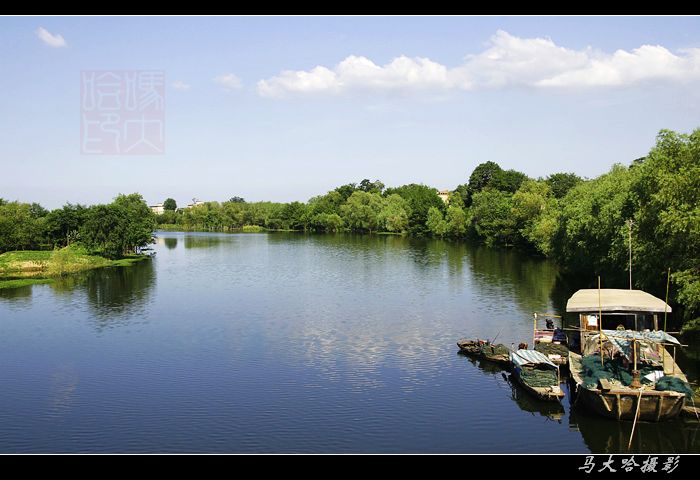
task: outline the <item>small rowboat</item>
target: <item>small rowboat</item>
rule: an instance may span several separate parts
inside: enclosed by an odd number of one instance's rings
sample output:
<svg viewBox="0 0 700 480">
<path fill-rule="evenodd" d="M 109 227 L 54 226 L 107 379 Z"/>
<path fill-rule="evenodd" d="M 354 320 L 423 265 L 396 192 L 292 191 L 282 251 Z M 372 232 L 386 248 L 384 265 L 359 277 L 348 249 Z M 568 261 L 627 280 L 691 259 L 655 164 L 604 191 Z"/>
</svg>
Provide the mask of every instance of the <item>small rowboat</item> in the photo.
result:
<svg viewBox="0 0 700 480">
<path fill-rule="evenodd" d="M 502 344 L 492 344 L 486 340 L 476 340 L 462 339 L 457 342 L 457 344 L 460 349 L 460 353 L 484 359 L 504 366 L 509 367 L 511 363 L 509 358 L 510 350 L 509 348 Z"/>
<path fill-rule="evenodd" d="M 480 355 L 481 351 L 481 346 L 487 341 L 480 340 L 460 339 L 457 343 L 461 353 L 468 355 Z"/>
<path fill-rule="evenodd" d="M 549 358 L 540 352 L 533 350 L 520 349 L 511 353 L 510 358 L 513 365 L 513 373 L 517 381 L 531 394 L 543 400 L 554 401 L 558 401 L 565 396 L 563 391 L 560 386 L 560 378 L 558 368 Z"/>
</svg>

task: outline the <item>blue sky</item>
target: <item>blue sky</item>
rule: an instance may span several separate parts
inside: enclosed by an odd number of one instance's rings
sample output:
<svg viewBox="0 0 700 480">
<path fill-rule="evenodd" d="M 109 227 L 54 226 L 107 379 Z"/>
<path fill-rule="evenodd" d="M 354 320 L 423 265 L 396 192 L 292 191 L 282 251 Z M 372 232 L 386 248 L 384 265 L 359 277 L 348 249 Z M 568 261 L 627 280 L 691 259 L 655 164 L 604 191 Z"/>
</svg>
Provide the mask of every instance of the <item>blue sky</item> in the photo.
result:
<svg viewBox="0 0 700 480">
<path fill-rule="evenodd" d="M 379 178 L 389 186 L 417 182 L 448 189 L 465 182 L 476 164 L 490 160 L 535 177 L 566 170 L 589 178 L 607 171 L 614 162 L 628 163 L 648 152 L 660 128 L 689 132 L 700 126 L 700 18 L 608 17 L 486 17 L 178 18 L 4 17 L 0 19 L 0 197 L 39 202 L 52 209 L 66 202 L 92 203 L 110 201 L 116 194 L 138 191 L 152 204 L 171 196 L 181 204 L 195 198 L 221 201 L 237 194 L 249 200 L 302 201 L 347 182 Z M 80 72 L 91 70 L 160 70 L 165 72 L 165 155 L 83 155 L 80 151 Z"/>
</svg>

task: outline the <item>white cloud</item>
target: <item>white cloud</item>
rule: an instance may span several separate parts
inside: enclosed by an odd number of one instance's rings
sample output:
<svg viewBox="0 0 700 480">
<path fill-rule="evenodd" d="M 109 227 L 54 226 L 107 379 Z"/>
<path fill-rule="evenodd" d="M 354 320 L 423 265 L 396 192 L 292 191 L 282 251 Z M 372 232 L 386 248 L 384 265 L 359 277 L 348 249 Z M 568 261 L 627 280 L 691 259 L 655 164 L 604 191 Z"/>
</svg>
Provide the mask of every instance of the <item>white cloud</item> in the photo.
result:
<svg viewBox="0 0 700 480">
<path fill-rule="evenodd" d="M 675 54 L 661 46 L 643 45 L 631 51 L 619 50 L 610 54 L 589 48 L 574 50 L 556 45 L 550 38 L 520 38 L 500 30 L 492 36 L 483 52 L 466 56 L 462 65 L 450 68 L 427 58 L 399 56 L 381 67 L 365 57 L 351 55 L 333 67 L 317 66 L 307 71 L 284 71 L 278 75 L 258 82 L 257 89 L 260 96 L 281 97 L 291 94 L 329 93 L 334 94 L 352 91 L 427 90 L 435 91 L 493 89 L 512 87 L 551 88 L 587 88 L 621 86 L 650 81 L 686 82 L 700 79 L 700 48 L 684 50 Z"/>
<path fill-rule="evenodd" d="M 186 91 L 190 90 L 191 86 L 191 85 L 184 82 L 180 80 L 175 80 L 171 85 L 175 90 L 182 91 Z"/>
<path fill-rule="evenodd" d="M 242 87 L 242 83 L 240 79 L 235 74 L 231 73 L 226 73 L 228 74 L 223 74 L 216 77 L 213 80 L 224 88 L 224 90 L 229 91 L 238 89 Z"/>
<path fill-rule="evenodd" d="M 62 35 L 58 34 L 52 34 L 44 28 L 40 26 L 35 32 L 38 38 L 44 42 L 47 45 L 51 47 L 58 48 L 67 46 L 66 42 Z"/>
</svg>

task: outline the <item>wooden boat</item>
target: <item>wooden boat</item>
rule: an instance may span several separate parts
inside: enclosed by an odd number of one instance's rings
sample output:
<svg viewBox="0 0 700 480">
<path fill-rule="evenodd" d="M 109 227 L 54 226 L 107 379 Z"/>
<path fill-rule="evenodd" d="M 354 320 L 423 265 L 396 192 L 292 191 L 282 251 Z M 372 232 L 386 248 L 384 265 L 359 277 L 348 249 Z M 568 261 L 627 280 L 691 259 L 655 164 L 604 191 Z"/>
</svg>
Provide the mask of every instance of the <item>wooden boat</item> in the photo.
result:
<svg viewBox="0 0 700 480">
<path fill-rule="evenodd" d="M 579 313 L 581 355 L 569 352 L 569 365 L 573 386 L 576 396 L 575 405 L 580 405 L 603 416 L 620 420 L 664 421 L 678 417 L 685 405 L 686 395 L 680 391 L 655 389 L 657 377 L 649 378 L 650 385 L 641 385 L 639 369 L 642 365 L 652 365 L 658 375 L 675 378 L 687 384 L 687 379 L 675 361 L 675 348 L 681 344 L 673 337 L 658 329 L 658 313 L 671 312 L 671 307 L 661 300 L 641 290 L 602 289 L 578 290 L 567 302 L 567 312 Z M 593 354 L 598 361 L 612 360 L 627 364 L 631 371 L 632 382 L 628 385 L 621 381 L 594 376 L 583 378 L 587 368 L 584 364 L 584 358 Z M 666 346 L 673 346 L 673 356 L 667 351 Z"/>
<path fill-rule="evenodd" d="M 502 344 L 494 344 L 488 343 L 483 345 L 482 344 L 480 356 L 487 360 L 501 365 L 507 367 L 511 367 L 510 354 L 510 349 Z"/>
<path fill-rule="evenodd" d="M 500 365 L 509 367 L 511 363 L 509 356 L 510 350 L 505 346 L 501 344 L 492 344 L 487 340 L 480 340 L 460 339 L 457 343 L 461 353 L 467 355 L 476 357 L 496 363 Z"/>
<path fill-rule="evenodd" d="M 552 401 L 558 401 L 565 396 L 563 391 L 560 386 L 560 379 L 558 367 L 543 354 L 535 350 L 520 349 L 510 353 L 510 359 L 512 363 L 514 376 L 523 388 L 533 395 L 543 400 Z"/>
<path fill-rule="evenodd" d="M 568 339 L 562 328 L 554 327 L 554 319 L 561 319 L 560 316 L 552 314 L 543 314 L 533 313 L 533 348 L 548 357 L 550 361 L 556 365 L 563 366 L 567 365 L 568 361 Z M 538 328 L 538 320 L 542 318 L 545 320 L 545 328 Z"/>
<path fill-rule="evenodd" d="M 482 340 L 460 339 L 457 343 L 461 353 L 468 355 L 480 355 L 481 351 L 481 345 L 487 342 Z"/>
<path fill-rule="evenodd" d="M 581 376 L 581 356 L 572 352 L 569 357 L 571 377 L 575 385 L 576 404 L 581 405 L 603 416 L 620 420 L 634 420 L 639 407 L 638 420 L 657 422 L 676 418 L 681 412 L 685 404 L 685 394 L 673 391 L 659 391 L 645 388 L 635 389 L 619 384 L 614 384 L 607 381 L 600 381 L 598 385 L 594 387 L 586 386 Z"/>
</svg>

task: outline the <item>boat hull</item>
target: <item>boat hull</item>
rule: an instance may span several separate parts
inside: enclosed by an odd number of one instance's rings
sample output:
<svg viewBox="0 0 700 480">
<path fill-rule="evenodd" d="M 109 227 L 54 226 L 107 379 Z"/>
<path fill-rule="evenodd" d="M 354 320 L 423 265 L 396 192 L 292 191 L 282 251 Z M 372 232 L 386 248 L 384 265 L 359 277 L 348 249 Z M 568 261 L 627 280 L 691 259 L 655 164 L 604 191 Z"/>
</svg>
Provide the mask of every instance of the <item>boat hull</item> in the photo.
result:
<svg viewBox="0 0 700 480">
<path fill-rule="evenodd" d="M 637 414 L 637 407 L 639 403 L 639 420 L 652 422 L 665 421 L 678 417 L 685 405 L 685 394 L 673 391 L 662 391 L 642 389 L 640 394 L 640 390 L 627 387 L 606 390 L 584 386 L 581 376 L 581 357 L 576 354 L 569 354 L 571 376 L 576 395 L 575 405 L 580 405 L 602 416 L 619 420 L 633 420 Z"/>
<path fill-rule="evenodd" d="M 634 420 L 639 402 L 639 420 L 654 422 L 671 420 L 680 414 L 685 404 L 685 395 L 675 392 L 648 390 L 640 393 L 628 390 L 617 390 L 603 391 L 599 389 L 594 389 L 579 385 L 577 391 L 577 403 L 603 416 L 619 420 Z"/>
<path fill-rule="evenodd" d="M 535 387 L 531 386 L 524 381 L 516 369 L 514 376 L 519 384 L 530 394 L 542 400 L 549 401 L 559 401 L 566 396 L 559 386 L 545 387 Z"/>
</svg>

